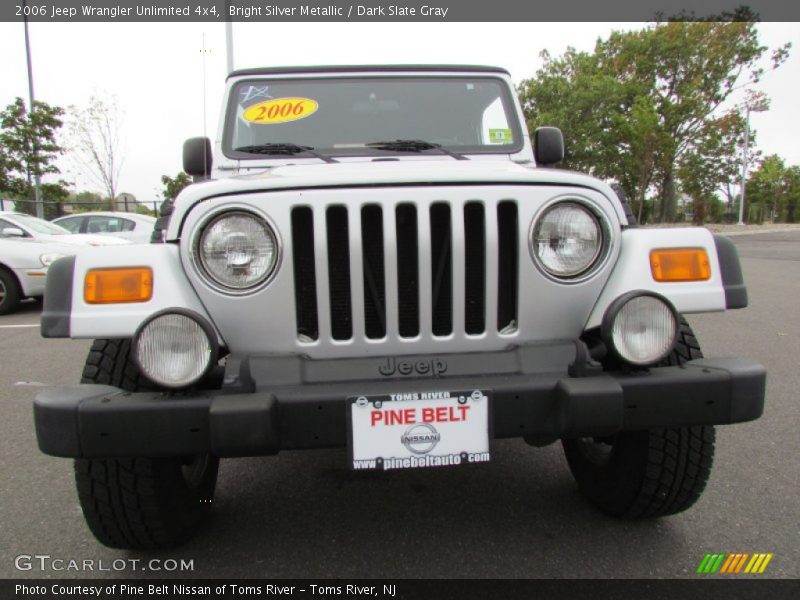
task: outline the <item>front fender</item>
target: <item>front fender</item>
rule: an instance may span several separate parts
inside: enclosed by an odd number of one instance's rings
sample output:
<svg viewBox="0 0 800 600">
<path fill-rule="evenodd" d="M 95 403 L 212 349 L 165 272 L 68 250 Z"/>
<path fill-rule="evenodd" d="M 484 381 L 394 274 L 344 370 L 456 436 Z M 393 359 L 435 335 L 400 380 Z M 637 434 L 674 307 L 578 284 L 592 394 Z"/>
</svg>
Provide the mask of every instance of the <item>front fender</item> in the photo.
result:
<svg viewBox="0 0 800 600">
<path fill-rule="evenodd" d="M 668 299 L 680 313 L 697 313 L 722 311 L 728 308 L 740 308 L 746 306 L 746 291 L 742 282 L 736 250 L 727 238 L 712 235 L 706 228 L 676 228 L 654 229 L 633 228 L 624 230 L 621 239 L 621 250 L 616 264 L 587 322 L 586 330 L 599 326 L 608 307 L 616 298 L 630 291 L 639 290 L 651 291 Z M 711 267 L 711 278 L 705 281 L 675 282 L 656 282 L 652 276 L 649 257 L 651 250 L 663 248 L 690 248 L 705 248 Z M 731 302 L 732 295 L 738 302 Z"/>
<path fill-rule="evenodd" d="M 212 320 L 186 278 L 181 265 L 178 246 L 173 244 L 150 244 L 146 245 L 130 245 L 95 248 L 72 257 L 62 258 L 51 265 L 48 274 L 41 323 L 42 336 L 48 338 L 131 338 L 141 323 L 158 311 L 174 308 L 189 309 L 201 315 L 213 324 Z M 111 267 L 150 267 L 153 272 L 153 291 L 151 299 L 145 302 L 104 304 L 87 304 L 84 299 L 84 280 L 86 272 L 91 269 Z"/>
</svg>

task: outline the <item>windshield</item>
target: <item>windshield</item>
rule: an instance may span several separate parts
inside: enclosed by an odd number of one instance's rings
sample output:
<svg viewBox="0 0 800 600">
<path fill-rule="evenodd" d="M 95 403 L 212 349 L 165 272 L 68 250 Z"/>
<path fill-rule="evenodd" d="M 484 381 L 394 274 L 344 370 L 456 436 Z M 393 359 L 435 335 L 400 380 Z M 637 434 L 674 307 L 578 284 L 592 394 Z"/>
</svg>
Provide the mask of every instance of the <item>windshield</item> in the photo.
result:
<svg viewBox="0 0 800 600">
<path fill-rule="evenodd" d="M 241 82 L 234 89 L 229 103 L 224 142 L 225 155 L 239 159 L 256 158 L 287 153 L 287 145 L 301 146 L 327 155 L 380 156 L 404 154 L 411 152 L 440 153 L 439 146 L 460 153 L 514 153 L 522 148 L 521 132 L 508 86 L 500 79 L 493 77 L 395 77 L 294 79 L 288 80 L 249 80 Z M 398 140 L 422 141 L 433 147 L 386 144 Z M 264 145 L 274 145 L 270 148 L 256 148 Z"/>
<path fill-rule="evenodd" d="M 57 235 L 70 234 L 70 231 L 59 225 L 45 221 L 37 217 L 21 214 L 16 214 L 11 218 L 24 227 L 36 233 L 51 235 Z"/>
</svg>

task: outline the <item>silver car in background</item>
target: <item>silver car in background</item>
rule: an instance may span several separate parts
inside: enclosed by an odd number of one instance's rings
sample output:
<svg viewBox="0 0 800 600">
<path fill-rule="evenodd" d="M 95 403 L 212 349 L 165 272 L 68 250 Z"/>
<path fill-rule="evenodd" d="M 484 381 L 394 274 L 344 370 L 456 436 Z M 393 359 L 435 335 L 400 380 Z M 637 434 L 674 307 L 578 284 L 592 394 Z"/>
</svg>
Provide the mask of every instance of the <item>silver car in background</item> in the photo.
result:
<svg viewBox="0 0 800 600">
<path fill-rule="evenodd" d="M 149 243 L 156 221 L 155 217 L 133 213 L 107 212 L 90 212 L 60 217 L 51 221 L 74 234 L 96 234 L 123 238 L 135 243 Z"/>
<path fill-rule="evenodd" d="M 5 211 L 0 211 L 0 237 L 9 238 L 30 238 L 45 242 L 55 242 L 68 245 L 87 246 L 101 246 L 124 245 L 132 243 L 122 238 L 95 234 L 73 234 L 68 230 L 61 226 L 24 213 Z"/>
</svg>

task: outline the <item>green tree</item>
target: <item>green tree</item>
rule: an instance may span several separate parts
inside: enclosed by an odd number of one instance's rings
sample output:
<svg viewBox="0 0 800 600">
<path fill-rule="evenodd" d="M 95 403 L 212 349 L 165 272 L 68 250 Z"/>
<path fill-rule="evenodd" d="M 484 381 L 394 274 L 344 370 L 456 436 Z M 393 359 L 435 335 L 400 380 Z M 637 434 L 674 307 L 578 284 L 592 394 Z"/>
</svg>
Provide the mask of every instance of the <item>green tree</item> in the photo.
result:
<svg viewBox="0 0 800 600">
<path fill-rule="evenodd" d="M 747 182 L 745 202 L 745 207 L 747 215 L 774 215 L 776 220 L 791 223 L 796 222 L 800 216 L 797 211 L 800 200 L 800 167 L 796 166 L 787 167 L 782 159 L 776 155 L 770 155 L 763 160 L 757 169 L 752 172 Z"/>
<path fill-rule="evenodd" d="M 786 211 L 785 216 L 786 222 L 791 223 L 797 222 L 798 218 L 798 208 L 800 205 L 800 166 L 795 165 L 787 169 L 786 175 L 784 180 L 786 185 L 785 190 L 784 206 Z"/>
<path fill-rule="evenodd" d="M 183 172 L 179 172 L 174 178 L 167 175 L 162 175 L 161 180 L 163 187 L 161 194 L 160 194 L 163 200 L 172 202 L 176 198 L 180 191 L 192 183 L 192 178 Z"/>
<path fill-rule="evenodd" d="M 681 158 L 695 148 L 699 139 L 708 138 L 719 121 L 715 115 L 720 107 L 737 88 L 758 81 L 762 70 L 756 65 L 767 48 L 759 44 L 755 23 L 749 22 L 670 22 L 630 34 L 612 34 L 604 50 L 623 73 L 649 87 L 649 94 L 659 118 L 660 142 L 657 161 L 659 190 L 661 202 L 661 220 L 670 221 L 674 219 L 676 206 L 676 177 Z M 695 151 L 695 160 L 703 156 Z"/>
<path fill-rule="evenodd" d="M 102 195 L 95 192 L 85 190 L 77 193 L 70 194 L 66 202 L 73 206 L 73 212 L 83 212 L 103 210 L 106 202 Z"/>
<path fill-rule="evenodd" d="M 713 202 L 718 190 L 728 194 L 729 201 L 734 199 L 732 188 L 739 180 L 741 165 L 741 150 L 743 146 L 745 125 L 744 118 L 736 111 L 730 111 L 717 118 L 709 121 L 709 125 L 694 138 L 678 162 L 677 174 L 681 183 L 681 189 L 693 199 L 694 224 L 706 223 L 706 201 Z M 754 162 L 758 154 L 750 145 L 750 160 Z M 719 216 L 718 206 L 712 214 Z M 751 141 L 755 141 L 751 133 Z"/>
<path fill-rule="evenodd" d="M 659 215 L 661 220 L 674 220 L 676 209 L 676 187 L 680 169 L 686 174 L 712 170 L 712 165 L 700 165 L 703 160 L 719 161 L 720 157 L 711 151 L 730 153 L 722 144 L 712 142 L 720 123 L 734 123 L 738 109 L 723 112 L 722 107 L 735 91 L 758 81 L 764 71 L 760 62 L 767 48 L 759 44 L 755 22 L 665 22 L 637 31 L 612 33 L 607 40 L 598 40 L 593 53 L 580 53 L 571 48 L 558 60 L 544 55 L 544 65 L 531 80 L 523 81 L 519 90 L 529 127 L 548 124 L 563 127 L 568 143 L 566 166 L 589 171 L 597 176 L 617 180 L 641 212 L 648 187 L 657 187 L 661 201 Z M 779 66 L 788 54 L 788 44 L 772 53 L 772 68 Z"/>
<path fill-rule="evenodd" d="M 8 193 L 11 191 L 12 183 L 11 184 L 12 173 L 14 166 L 11 159 L 8 155 L 4 146 L 0 144 L 0 194 L 4 193 Z"/>
<path fill-rule="evenodd" d="M 655 150 L 658 144 L 658 118 L 645 88 L 636 82 L 625 78 L 604 64 L 605 58 L 599 43 L 594 53 L 578 52 L 570 47 L 562 57 L 554 58 L 545 51 L 541 54 L 544 64 L 532 79 L 523 81 L 518 89 L 529 129 L 533 131 L 538 125 L 557 125 L 565 136 L 565 154 L 564 167 L 590 173 L 600 178 L 617 180 L 641 219 L 645 192 L 653 179 Z"/>
<path fill-rule="evenodd" d="M 36 100 L 33 111 L 28 111 L 23 100 L 18 97 L 0 113 L 0 193 L 6 193 L 18 201 L 17 206 L 26 213 L 35 214 L 34 191 L 34 183 L 37 178 L 61 173 L 54 161 L 64 152 L 57 140 L 57 134 L 63 123 L 60 117 L 65 113 L 61 108 Z M 46 183 L 41 186 L 42 199 L 46 202 L 58 202 L 67 197 L 69 184 L 62 180 Z"/>
</svg>

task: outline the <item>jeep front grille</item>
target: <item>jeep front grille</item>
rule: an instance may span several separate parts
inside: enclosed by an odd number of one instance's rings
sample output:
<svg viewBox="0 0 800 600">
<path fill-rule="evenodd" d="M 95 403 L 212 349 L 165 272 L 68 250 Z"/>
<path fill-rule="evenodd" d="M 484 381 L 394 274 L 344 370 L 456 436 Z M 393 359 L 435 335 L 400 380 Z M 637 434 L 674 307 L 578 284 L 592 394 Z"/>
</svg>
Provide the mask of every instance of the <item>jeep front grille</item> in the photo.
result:
<svg viewBox="0 0 800 600">
<path fill-rule="evenodd" d="M 361 213 L 361 237 L 363 249 L 363 272 L 365 323 L 366 338 L 379 339 L 384 337 L 386 333 L 385 296 L 383 219 L 381 206 L 376 205 L 369 205 L 362 208 Z"/>
<path fill-rule="evenodd" d="M 446 338 L 457 332 L 478 337 L 494 326 L 496 332 L 511 333 L 517 322 L 518 219 L 516 203 L 512 201 L 490 202 L 473 200 L 459 204 L 437 201 L 429 203 L 401 202 L 393 205 L 365 204 L 356 209 L 341 205 L 319 206 L 297 206 L 292 211 L 292 246 L 297 335 L 300 341 L 365 339 L 378 342 L 385 339 Z"/>
</svg>

